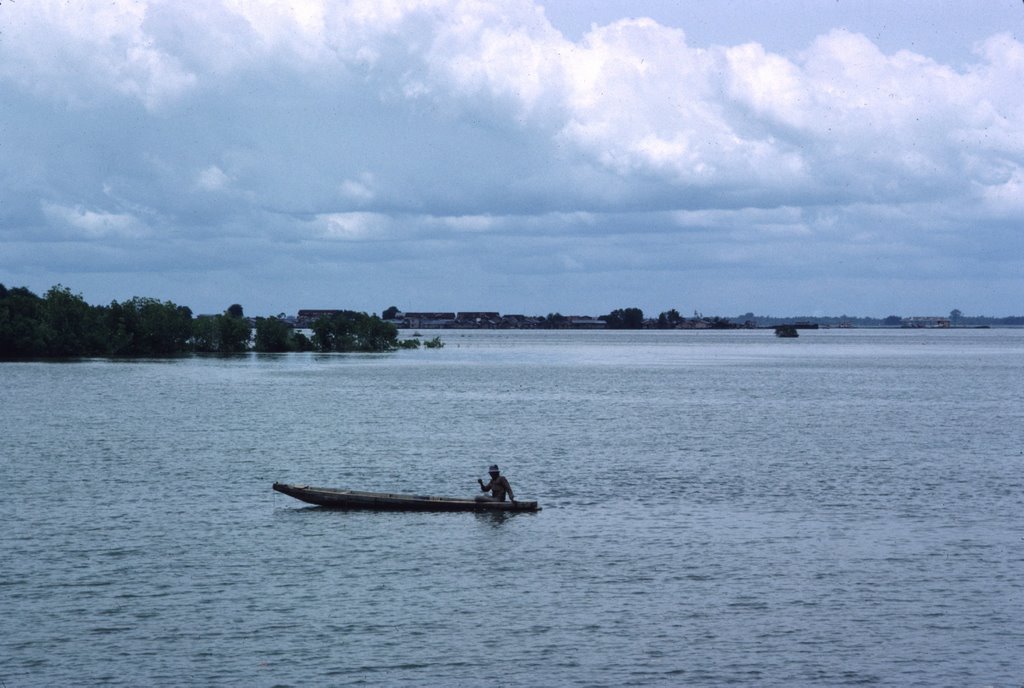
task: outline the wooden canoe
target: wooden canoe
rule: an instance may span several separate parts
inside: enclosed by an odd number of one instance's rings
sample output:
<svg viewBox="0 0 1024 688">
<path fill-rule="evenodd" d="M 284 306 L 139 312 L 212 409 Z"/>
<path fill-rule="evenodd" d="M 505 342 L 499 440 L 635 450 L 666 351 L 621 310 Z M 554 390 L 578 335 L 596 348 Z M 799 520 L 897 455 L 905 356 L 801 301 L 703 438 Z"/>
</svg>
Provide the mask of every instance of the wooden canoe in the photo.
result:
<svg viewBox="0 0 1024 688">
<path fill-rule="evenodd" d="M 536 501 L 497 502 L 491 501 L 477 501 L 473 499 L 388 493 L 380 493 L 316 487 L 279 483 L 275 482 L 272 486 L 274 490 L 308 503 L 330 508 L 347 509 L 411 511 L 535 512 L 541 509 Z"/>
</svg>

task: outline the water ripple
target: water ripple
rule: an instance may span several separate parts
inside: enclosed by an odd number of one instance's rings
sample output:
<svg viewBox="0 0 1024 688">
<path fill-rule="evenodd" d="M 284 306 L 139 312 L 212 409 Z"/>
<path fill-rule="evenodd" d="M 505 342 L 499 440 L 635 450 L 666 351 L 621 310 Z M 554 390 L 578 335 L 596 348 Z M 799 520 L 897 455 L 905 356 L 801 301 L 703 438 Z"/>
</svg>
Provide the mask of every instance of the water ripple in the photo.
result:
<svg viewBox="0 0 1024 688">
<path fill-rule="evenodd" d="M 617 338 L 472 333 L 446 349 L 380 358 L 298 356 L 0 365 L 6 443 L 0 462 L 9 490 L 1 504 L 0 679 L 7 685 L 478 685 L 501 666 L 503 685 L 651 686 L 1016 685 L 1024 673 L 1022 457 L 1013 431 L 1024 419 L 1024 334 L 950 333 L 948 338 L 861 332 L 813 334 L 782 350 L 772 337 L 643 333 Z M 471 494 L 484 466 L 502 463 L 520 495 L 540 498 L 546 509 L 531 515 L 345 513 L 307 507 L 268 490 L 273 480 L 446 494 Z"/>
</svg>

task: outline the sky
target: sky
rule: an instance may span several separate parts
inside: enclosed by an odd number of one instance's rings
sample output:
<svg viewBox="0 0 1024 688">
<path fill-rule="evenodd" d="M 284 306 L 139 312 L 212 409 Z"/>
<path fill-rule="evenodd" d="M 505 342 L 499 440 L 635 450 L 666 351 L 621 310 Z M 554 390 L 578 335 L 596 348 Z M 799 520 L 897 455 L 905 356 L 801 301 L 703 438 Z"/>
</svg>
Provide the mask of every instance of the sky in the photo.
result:
<svg viewBox="0 0 1024 688">
<path fill-rule="evenodd" d="M 1024 4 L 1019 0 L 626 1 L 300 0 L 282 2 L 143 0 L 0 0 L 0 283 L 44 292 L 60 283 L 96 305 L 146 296 L 215 314 L 238 302 L 250 316 L 318 308 L 591 315 L 637 306 L 650 316 L 674 308 L 684 315 L 906 315 L 1024 315 Z"/>
</svg>

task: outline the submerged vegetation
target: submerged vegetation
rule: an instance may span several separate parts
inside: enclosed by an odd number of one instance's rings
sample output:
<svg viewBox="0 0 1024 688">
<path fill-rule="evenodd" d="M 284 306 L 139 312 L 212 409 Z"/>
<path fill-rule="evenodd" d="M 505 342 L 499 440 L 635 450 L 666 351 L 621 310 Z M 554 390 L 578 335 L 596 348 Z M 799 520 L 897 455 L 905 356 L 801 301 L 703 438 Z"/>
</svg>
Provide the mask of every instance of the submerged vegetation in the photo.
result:
<svg viewBox="0 0 1024 688">
<path fill-rule="evenodd" d="M 0 283 L 0 358 L 50 358 L 96 356 L 164 356 L 191 353 L 233 354 L 252 350 L 263 352 L 314 351 L 325 352 L 386 352 L 409 347 L 408 341 L 399 341 L 397 328 L 375 316 L 353 311 L 344 311 L 315 321 L 311 339 L 278 317 L 246 319 L 242 306 L 234 303 L 223 314 L 194 317 L 190 308 L 169 302 L 137 297 L 105 306 L 93 306 L 86 303 L 82 296 L 61 285 L 54 286 L 42 298 L 24 287 L 8 289 Z"/>
<path fill-rule="evenodd" d="M 393 324 L 385 322 L 375 315 L 346 310 L 332 316 L 319 318 L 312 326 L 313 336 L 311 343 L 313 349 L 317 351 L 360 352 L 373 352 L 390 351 L 399 347 L 397 336 L 398 330 Z"/>
</svg>

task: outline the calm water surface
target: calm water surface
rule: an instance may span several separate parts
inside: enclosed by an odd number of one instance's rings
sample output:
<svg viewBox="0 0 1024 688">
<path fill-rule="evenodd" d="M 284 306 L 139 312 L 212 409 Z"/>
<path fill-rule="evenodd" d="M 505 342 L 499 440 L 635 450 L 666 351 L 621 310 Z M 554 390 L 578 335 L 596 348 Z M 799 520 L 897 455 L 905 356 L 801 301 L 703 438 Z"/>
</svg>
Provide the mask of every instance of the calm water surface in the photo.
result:
<svg viewBox="0 0 1024 688">
<path fill-rule="evenodd" d="M 0 679 L 5 687 L 60 685 L 479 685 L 483 681 L 516 686 L 757 685 L 1021 686 L 1024 682 L 1024 330 L 827 331 L 778 340 L 769 332 L 441 332 L 446 348 L 381 355 L 251 355 L 229 358 L 0 364 L 3 498 L 0 502 Z M 492 462 L 500 463 L 520 497 L 541 500 L 543 512 L 513 515 L 348 513 L 309 507 L 270 490 L 273 480 L 365 489 L 466 496 Z"/>
</svg>

